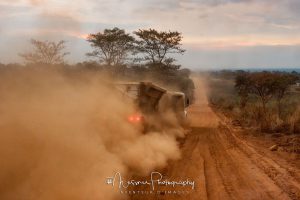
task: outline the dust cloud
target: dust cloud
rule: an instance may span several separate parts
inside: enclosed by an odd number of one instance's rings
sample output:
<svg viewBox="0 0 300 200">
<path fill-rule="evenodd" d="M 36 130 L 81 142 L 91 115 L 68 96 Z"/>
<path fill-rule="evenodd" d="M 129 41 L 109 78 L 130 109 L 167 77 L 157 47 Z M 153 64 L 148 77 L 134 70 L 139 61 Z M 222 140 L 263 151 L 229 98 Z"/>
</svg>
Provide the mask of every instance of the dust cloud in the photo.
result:
<svg viewBox="0 0 300 200">
<path fill-rule="evenodd" d="M 138 127 L 134 127 L 127 122 L 127 116 L 135 112 L 133 103 L 114 90 L 110 80 L 105 76 L 97 74 L 70 74 L 63 71 L 35 69 L 15 69 L 1 72 L 0 78 L 0 199 L 116 199 L 120 199 L 118 188 L 114 188 L 110 185 L 105 184 L 105 179 L 119 172 L 129 175 L 133 173 L 138 174 L 146 174 L 155 168 L 165 166 L 170 159 L 179 159 L 180 153 L 176 141 L 176 136 L 180 135 L 176 128 L 169 128 L 159 133 L 142 134 Z"/>
<path fill-rule="evenodd" d="M 189 117 L 191 126 L 216 127 L 219 125 L 219 121 L 217 116 L 216 115 L 211 109 L 209 105 L 209 102 L 207 98 L 207 94 L 211 91 L 209 91 L 209 86 L 208 88 L 206 78 L 205 76 L 201 76 L 197 74 L 194 74 L 192 78 L 193 82 L 194 82 L 196 87 L 195 90 L 195 97 L 196 101 L 188 108 L 191 110 L 193 110 L 188 117 Z M 200 116 L 199 113 L 203 113 Z"/>
</svg>

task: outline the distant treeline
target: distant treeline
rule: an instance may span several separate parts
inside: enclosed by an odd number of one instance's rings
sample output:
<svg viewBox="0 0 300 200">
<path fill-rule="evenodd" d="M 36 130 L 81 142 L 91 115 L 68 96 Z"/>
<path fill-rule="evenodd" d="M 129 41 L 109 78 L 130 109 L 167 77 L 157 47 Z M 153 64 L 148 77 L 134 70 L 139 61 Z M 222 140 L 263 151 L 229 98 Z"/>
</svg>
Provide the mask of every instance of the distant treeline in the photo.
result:
<svg viewBox="0 0 300 200">
<path fill-rule="evenodd" d="M 48 41 L 31 40 L 32 47 L 32 51 L 18 54 L 24 59 L 24 64 L 0 64 L 0 69 L 15 69 L 25 67 L 29 68 L 36 67 L 34 68 L 44 67 L 59 68 L 69 72 L 81 72 L 85 71 L 96 72 L 104 72 L 116 79 L 135 81 L 145 80 L 154 81 L 175 90 L 179 90 L 185 93 L 192 103 L 194 87 L 193 81 L 189 78 L 190 74 L 190 69 L 181 69 L 180 65 L 176 64 L 176 59 L 170 55 L 177 54 L 182 54 L 186 51 L 181 48 L 182 34 L 176 31 L 158 31 L 154 29 L 141 29 L 134 31 L 132 35 L 119 28 L 112 29 L 105 29 L 104 31 L 88 35 L 87 39 L 94 51 L 85 54 L 91 59 L 87 61 L 71 65 L 66 63 L 65 58 L 71 52 L 65 52 L 66 44 L 63 40 L 58 42 Z"/>
</svg>

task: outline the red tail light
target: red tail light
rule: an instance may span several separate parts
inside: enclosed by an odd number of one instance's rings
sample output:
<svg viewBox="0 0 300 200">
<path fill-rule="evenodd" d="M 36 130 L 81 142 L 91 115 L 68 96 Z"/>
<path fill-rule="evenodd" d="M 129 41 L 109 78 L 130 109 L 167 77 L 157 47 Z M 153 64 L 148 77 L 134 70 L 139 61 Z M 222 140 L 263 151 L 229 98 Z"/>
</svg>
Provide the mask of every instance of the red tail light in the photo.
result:
<svg viewBox="0 0 300 200">
<path fill-rule="evenodd" d="M 131 115 L 128 117 L 128 121 L 134 123 L 136 123 L 142 121 L 143 117 L 144 116 L 137 114 L 133 114 L 135 115 Z"/>
</svg>

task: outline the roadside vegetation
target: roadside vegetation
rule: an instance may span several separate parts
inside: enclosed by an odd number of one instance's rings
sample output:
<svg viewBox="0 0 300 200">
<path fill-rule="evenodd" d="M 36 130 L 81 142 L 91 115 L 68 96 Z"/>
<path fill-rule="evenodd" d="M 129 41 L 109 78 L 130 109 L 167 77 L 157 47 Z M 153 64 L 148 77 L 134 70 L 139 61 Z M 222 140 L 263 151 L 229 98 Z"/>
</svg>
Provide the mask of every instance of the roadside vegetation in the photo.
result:
<svg viewBox="0 0 300 200">
<path fill-rule="evenodd" d="M 300 87 L 299 82 L 300 78 L 300 74 L 296 72 L 289 73 L 285 72 L 265 72 L 225 71 L 208 72 L 207 79 L 208 95 L 211 106 L 215 111 L 226 118 L 231 126 L 235 127 L 239 132 L 241 136 L 253 141 L 258 145 L 260 144 L 266 148 L 268 148 L 272 151 L 278 151 L 279 157 L 292 156 L 290 161 L 298 163 L 300 151 Z"/>
<path fill-rule="evenodd" d="M 87 61 L 70 65 L 66 61 L 66 56 L 72 52 L 66 52 L 66 41 L 43 41 L 32 39 L 31 41 L 32 51 L 18 54 L 23 58 L 24 63 L 20 64 L 0 64 L 0 70 L 35 69 L 44 68 L 59 70 L 63 70 L 66 74 L 83 73 L 105 73 L 109 76 L 117 81 L 152 81 L 169 89 L 184 92 L 191 102 L 193 101 L 194 84 L 190 77 L 190 70 L 183 68 L 177 64 L 173 54 L 182 54 L 186 51 L 181 48 L 182 34 L 176 31 L 158 31 L 154 29 L 139 29 L 131 34 L 122 29 L 116 28 L 111 29 L 106 29 L 101 32 L 93 33 L 88 35 L 87 42 L 92 46 L 92 51 L 86 53 Z"/>
<path fill-rule="evenodd" d="M 221 71 L 209 73 L 208 86 L 210 90 L 209 99 L 214 108 L 218 109 L 231 118 L 234 123 L 243 127 L 253 128 L 259 131 L 263 134 L 268 133 L 275 133 L 296 134 L 300 134 L 300 93 L 298 83 L 300 79 L 300 75 L 296 72 L 289 73 L 285 72 L 256 72 L 234 71 Z"/>
</svg>

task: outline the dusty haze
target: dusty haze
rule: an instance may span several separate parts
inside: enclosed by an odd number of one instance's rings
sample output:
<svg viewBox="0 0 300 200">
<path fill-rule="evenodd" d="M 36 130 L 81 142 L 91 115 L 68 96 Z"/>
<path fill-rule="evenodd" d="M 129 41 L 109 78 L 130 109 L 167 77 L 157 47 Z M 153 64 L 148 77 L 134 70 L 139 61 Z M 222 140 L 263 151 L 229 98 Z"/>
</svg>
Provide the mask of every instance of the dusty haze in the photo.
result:
<svg viewBox="0 0 300 200">
<path fill-rule="evenodd" d="M 142 134 L 138 128 L 133 128 L 127 121 L 127 116 L 134 111 L 134 105 L 111 88 L 110 80 L 102 75 L 81 74 L 67 75 L 56 70 L 28 69 L 20 69 L 3 72 L 0 77 L 0 199 L 119 199 L 118 192 L 113 190 L 111 186 L 105 184 L 105 178 L 111 176 L 117 171 L 128 175 L 132 173 L 145 175 L 155 168 L 164 167 L 169 159 L 178 159 L 180 155 L 175 136 L 181 134 L 177 127 L 171 126 L 159 133 Z M 171 115 L 170 119 L 164 119 L 175 125 L 174 119 Z"/>
</svg>

